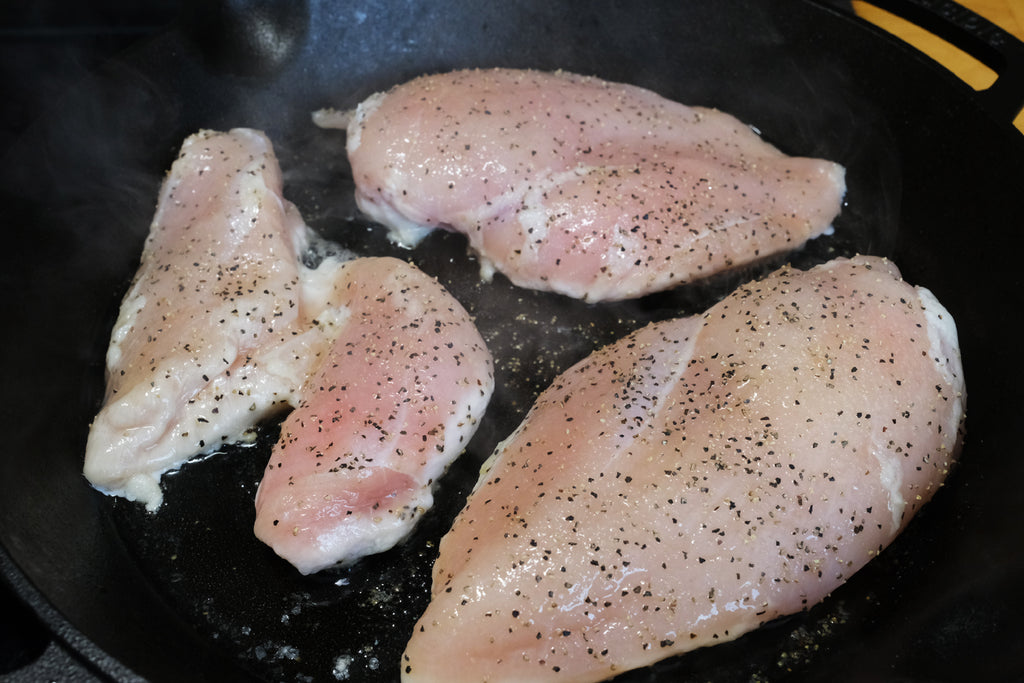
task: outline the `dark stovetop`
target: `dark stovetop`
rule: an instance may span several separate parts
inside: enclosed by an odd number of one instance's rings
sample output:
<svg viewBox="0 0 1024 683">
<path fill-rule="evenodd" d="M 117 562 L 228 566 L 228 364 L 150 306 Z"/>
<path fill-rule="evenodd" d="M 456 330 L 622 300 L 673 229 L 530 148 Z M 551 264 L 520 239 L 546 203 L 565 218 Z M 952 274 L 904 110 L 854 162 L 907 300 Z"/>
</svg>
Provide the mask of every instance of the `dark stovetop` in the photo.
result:
<svg viewBox="0 0 1024 683">
<path fill-rule="evenodd" d="M 177 17 L 183 0 L 148 0 L 142 3 L 131 0 L 33 0 L 29 2 L 0 3 L 0 159 L 18 138 L 48 106 L 50 102 L 111 56 L 163 29 Z M 0 576 L 0 680 L 16 683 L 36 683 L 42 680 L 83 683 L 98 680 L 53 641 L 46 627 Z"/>
</svg>

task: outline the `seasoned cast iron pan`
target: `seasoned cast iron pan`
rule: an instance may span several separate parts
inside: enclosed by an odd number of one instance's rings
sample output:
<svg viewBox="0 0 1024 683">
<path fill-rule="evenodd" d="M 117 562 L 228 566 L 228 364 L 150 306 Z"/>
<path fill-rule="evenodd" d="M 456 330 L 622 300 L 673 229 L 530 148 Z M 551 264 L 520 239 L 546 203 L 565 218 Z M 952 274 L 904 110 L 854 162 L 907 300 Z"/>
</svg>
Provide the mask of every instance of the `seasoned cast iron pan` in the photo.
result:
<svg viewBox="0 0 1024 683">
<path fill-rule="evenodd" d="M 796 0 L 665 3 L 512 1 L 460 2 L 312 1 L 195 3 L 177 29 L 125 55 L 58 103 L 5 160 L 0 184 L 6 224 L 3 263 L 3 450 L 0 456 L 0 562 L 7 580 L 63 643 L 99 675 L 122 680 L 395 680 L 400 652 L 427 600 L 435 548 L 494 445 L 518 423 L 535 395 L 560 371 L 595 348 L 650 320 L 698 312 L 740 283 L 788 260 L 782 257 L 702 284 L 624 304 L 591 305 L 513 288 L 502 279 L 482 285 L 461 237 L 438 234 L 412 252 L 399 252 L 356 213 L 342 133 L 312 127 L 308 112 L 324 106 L 349 107 L 374 91 L 426 72 L 473 66 L 561 68 L 645 86 L 685 103 L 715 106 L 737 115 L 786 152 L 834 159 L 848 166 L 848 204 L 830 235 L 787 257 L 800 267 L 860 251 L 891 257 L 910 282 L 930 287 L 958 321 L 968 389 L 968 435 L 960 466 L 901 538 L 823 604 L 728 643 L 622 676 L 625 681 L 842 680 L 1001 680 L 1020 677 L 1017 650 L 1024 637 L 1024 560 L 1020 533 L 1022 462 L 1018 425 L 1024 376 L 1015 346 L 1024 302 L 1019 272 L 1024 140 L 1008 123 L 1024 101 L 1022 45 L 982 22 L 970 38 L 951 33 L 1003 74 L 990 93 L 976 94 L 930 61 L 828 4 Z M 441 279 L 475 316 L 497 359 L 499 389 L 477 438 L 440 484 L 437 506 L 406 544 L 347 569 L 304 578 L 252 537 L 252 499 L 277 427 L 266 423 L 255 447 L 233 447 L 166 477 L 166 504 L 157 515 L 91 490 L 81 476 L 85 437 L 103 393 L 103 355 L 117 307 L 136 267 L 160 181 L 184 137 L 198 128 L 264 128 L 275 143 L 286 176 L 286 192 L 314 228 L 363 254 L 400 254 Z"/>
</svg>

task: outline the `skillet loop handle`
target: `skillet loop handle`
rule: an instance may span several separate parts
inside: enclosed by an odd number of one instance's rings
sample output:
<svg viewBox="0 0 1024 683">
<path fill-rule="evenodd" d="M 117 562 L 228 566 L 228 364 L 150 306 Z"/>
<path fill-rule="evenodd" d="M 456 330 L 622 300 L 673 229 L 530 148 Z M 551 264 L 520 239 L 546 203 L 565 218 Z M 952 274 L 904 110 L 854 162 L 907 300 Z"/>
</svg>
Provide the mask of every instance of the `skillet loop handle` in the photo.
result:
<svg viewBox="0 0 1024 683">
<path fill-rule="evenodd" d="M 999 77 L 990 87 L 977 93 L 977 98 L 984 108 L 997 119 L 1011 123 L 1024 108 L 1024 43 L 993 23 L 951 0 L 870 0 L 871 4 L 897 15 L 911 22 L 956 46 L 995 71 Z"/>
</svg>

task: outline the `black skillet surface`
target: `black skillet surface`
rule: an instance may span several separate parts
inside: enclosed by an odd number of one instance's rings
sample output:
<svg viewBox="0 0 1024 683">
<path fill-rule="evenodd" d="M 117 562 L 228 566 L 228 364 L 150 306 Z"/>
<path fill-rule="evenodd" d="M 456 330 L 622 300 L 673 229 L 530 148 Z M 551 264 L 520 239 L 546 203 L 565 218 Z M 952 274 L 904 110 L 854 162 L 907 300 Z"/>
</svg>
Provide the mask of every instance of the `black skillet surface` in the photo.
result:
<svg viewBox="0 0 1024 683">
<path fill-rule="evenodd" d="M 985 45 L 998 56 L 1015 56 L 994 96 L 978 96 L 933 64 L 827 5 L 787 0 L 716 3 L 533 2 L 525 0 L 488 4 L 372 1 L 275 3 L 262 0 L 235 14 L 241 3 L 194 4 L 179 30 L 139 47 L 72 92 L 6 157 L 0 181 L 8 241 L 3 256 L 3 452 L 0 458 L 0 561 L 7 579 L 61 640 L 99 674 L 116 679 L 324 681 L 397 679 L 400 652 L 426 602 L 436 543 L 463 502 L 479 464 L 520 419 L 536 394 L 569 363 L 646 321 L 700 311 L 741 282 L 784 262 L 781 258 L 698 285 L 624 304 L 594 306 L 513 288 L 503 280 L 481 285 L 460 237 L 436 234 L 412 252 L 398 252 L 355 212 L 342 134 L 313 128 L 308 112 L 323 106 L 349 107 L 372 92 L 425 72 L 472 66 L 563 68 L 646 86 L 683 102 L 721 107 L 755 126 L 786 152 L 832 158 L 848 166 L 849 200 L 833 234 L 788 257 L 800 267 L 860 251 L 892 257 L 909 281 L 930 287 L 958 320 L 969 393 L 969 433 L 960 468 L 901 538 L 824 603 L 727 644 L 689 654 L 622 677 L 623 681 L 848 680 L 1020 680 L 1017 646 L 1024 641 L 1019 482 L 1024 474 L 1015 428 L 1023 374 L 1013 355 L 1011 326 L 1024 307 L 1016 261 L 1024 171 L 1024 140 L 1008 123 L 1015 101 L 1004 85 L 1021 66 L 1019 46 L 989 31 Z M 87 426 L 103 393 L 102 359 L 117 306 L 138 261 L 159 183 L 184 137 L 199 128 L 262 127 L 274 141 L 286 176 L 286 192 L 314 228 L 363 254 L 400 253 L 441 279 L 474 314 L 497 359 L 499 388 L 480 433 L 439 486 L 438 505 L 406 544 L 351 568 L 303 578 L 253 538 L 252 499 L 277 425 L 264 425 L 258 445 L 228 449 L 165 478 L 166 504 L 157 515 L 90 490 L 80 475 Z"/>
</svg>

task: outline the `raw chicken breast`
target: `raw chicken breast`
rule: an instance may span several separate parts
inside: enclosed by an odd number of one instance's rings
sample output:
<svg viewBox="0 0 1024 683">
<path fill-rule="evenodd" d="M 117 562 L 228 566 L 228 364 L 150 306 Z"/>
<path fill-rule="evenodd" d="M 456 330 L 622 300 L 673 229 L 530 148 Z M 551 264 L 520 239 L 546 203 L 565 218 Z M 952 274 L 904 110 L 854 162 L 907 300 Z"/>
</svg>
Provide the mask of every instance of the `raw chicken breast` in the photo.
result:
<svg viewBox="0 0 1024 683">
<path fill-rule="evenodd" d="M 475 431 L 493 390 L 492 358 L 468 314 L 440 284 L 415 267 L 394 258 L 363 258 L 348 262 L 335 284 L 336 299 L 347 307 L 347 319 L 339 336 L 301 390 L 301 403 L 286 419 L 256 497 L 255 534 L 305 574 L 388 549 L 405 537 L 432 503 L 432 484 L 462 451 Z"/>
<path fill-rule="evenodd" d="M 84 471 L 91 484 L 104 492 L 138 501 L 153 511 L 162 504 L 161 474 L 193 457 L 243 439 L 258 422 L 278 410 L 298 405 L 286 421 L 257 496 L 256 534 L 305 573 L 389 548 L 403 538 L 432 504 L 432 483 L 465 448 L 493 392 L 492 359 L 467 312 L 435 281 L 414 266 L 393 258 L 355 258 L 318 241 L 291 204 L 283 199 L 280 170 L 268 139 L 258 131 L 239 129 L 226 133 L 204 131 L 187 139 L 162 188 L 157 210 L 133 285 L 123 301 L 107 354 L 107 399 L 90 429 Z M 303 256 L 316 250 L 325 257 L 315 270 L 303 265 Z"/>
<path fill-rule="evenodd" d="M 415 628 L 402 662 L 405 681 L 595 681 L 686 651 L 735 638 L 779 616 L 803 610 L 823 599 L 890 543 L 941 484 L 955 460 L 964 411 L 964 388 L 954 321 L 929 292 L 903 283 L 892 263 L 872 256 L 830 262 L 805 272 L 786 268 L 741 288 L 701 316 L 654 323 L 586 359 L 559 377 L 541 396 L 518 430 L 497 449 L 488 469 L 441 545 L 433 576 L 432 601 Z"/>
<path fill-rule="evenodd" d="M 161 505 L 160 475 L 194 456 L 239 440 L 260 420 L 288 402 L 304 380 L 308 367 L 330 342 L 330 316 L 324 316 L 323 282 L 332 279 L 331 266 L 313 272 L 300 265 L 299 256 L 307 247 L 311 234 L 294 207 L 282 197 L 282 177 L 269 140 L 259 131 L 238 128 L 227 133 L 204 131 L 187 138 L 163 185 L 136 277 L 123 301 L 107 353 L 107 397 L 89 432 L 84 469 L 86 478 L 99 490 L 142 502 L 152 511 Z"/>
<path fill-rule="evenodd" d="M 440 227 L 464 233 L 481 259 L 485 277 L 496 269 L 522 287 L 554 291 L 589 301 L 626 299 L 661 290 L 801 245 L 826 231 L 838 213 L 845 190 L 844 168 L 829 161 L 789 157 L 760 139 L 747 125 L 718 110 L 680 105 L 640 88 L 567 73 L 498 69 L 461 71 L 422 77 L 366 99 L 354 113 L 318 112 L 313 119 L 324 127 L 347 127 L 347 144 L 360 210 L 391 229 L 392 240 L 412 247 L 431 229 Z"/>
</svg>

